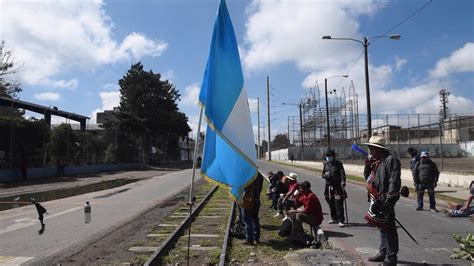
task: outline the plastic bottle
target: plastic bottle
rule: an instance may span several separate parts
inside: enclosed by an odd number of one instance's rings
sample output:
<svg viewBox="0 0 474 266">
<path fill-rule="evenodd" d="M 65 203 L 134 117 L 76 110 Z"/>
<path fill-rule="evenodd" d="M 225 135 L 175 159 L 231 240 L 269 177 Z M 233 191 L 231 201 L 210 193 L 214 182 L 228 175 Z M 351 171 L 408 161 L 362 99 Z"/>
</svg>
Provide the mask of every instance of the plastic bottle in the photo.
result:
<svg viewBox="0 0 474 266">
<path fill-rule="evenodd" d="M 84 208 L 84 213 L 85 215 L 84 222 L 87 224 L 91 222 L 91 206 L 89 201 L 86 201 Z"/>
</svg>

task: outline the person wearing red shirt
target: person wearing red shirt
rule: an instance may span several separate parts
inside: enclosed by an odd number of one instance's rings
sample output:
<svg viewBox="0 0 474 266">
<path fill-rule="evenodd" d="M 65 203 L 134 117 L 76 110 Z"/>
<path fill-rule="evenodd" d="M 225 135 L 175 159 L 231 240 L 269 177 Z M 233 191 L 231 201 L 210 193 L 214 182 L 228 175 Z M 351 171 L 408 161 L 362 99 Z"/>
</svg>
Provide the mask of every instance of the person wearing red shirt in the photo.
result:
<svg viewBox="0 0 474 266">
<path fill-rule="evenodd" d="M 311 190 L 311 184 L 307 181 L 303 181 L 299 186 L 300 196 L 296 200 L 297 206 L 301 206 L 300 208 L 288 210 L 287 213 L 293 221 L 293 224 L 291 233 L 290 238 L 295 241 L 304 242 L 306 238 L 304 232 L 303 226 L 302 222 L 309 224 L 312 228 L 314 232 L 314 236 L 316 236 L 318 232 L 319 226 L 323 220 L 322 208 L 320 202 L 318 198 Z"/>
</svg>

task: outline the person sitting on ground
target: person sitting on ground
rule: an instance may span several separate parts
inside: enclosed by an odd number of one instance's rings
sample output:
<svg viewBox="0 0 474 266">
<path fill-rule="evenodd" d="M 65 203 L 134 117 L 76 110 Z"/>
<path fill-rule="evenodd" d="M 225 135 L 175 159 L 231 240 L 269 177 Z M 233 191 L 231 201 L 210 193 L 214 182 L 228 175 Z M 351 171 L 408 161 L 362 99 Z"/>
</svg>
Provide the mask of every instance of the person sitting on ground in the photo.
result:
<svg viewBox="0 0 474 266">
<path fill-rule="evenodd" d="M 317 196 L 311 190 L 311 184 L 307 181 L 302 181 L 299 185 L 300 196 L 296 198 L 296 205 L 302 208 L 288 210 L 287 213 L 293 222 L 290 238 L 292 240 L 300 243 L 305 244 L 307 238 L 304 232 L 303 226 L 303 222 L 309 224 L 313 230 L 314 236 L 316 236 L 323 233 L 319 227 L 323 220 L 322 208 L 319 200 Z"/>
<path fill-rule="evenodd" d="M 288 181 L 288 191 L 287 193 L 280 196 L 278 204 L 279 214 L 283 214 L 283 211 L 285 211 L 291 208 L 295 208 L 295 197 L 297 197 L 299 192 L 299 185 L 297 181 L 297 174 L 295 173 L 290 173 L 286 178 Z M 284 220 L 288 218 L 285 212 L 285 217 L 282 219 Z"/>
<path fill-rule="evenodd" d="M 474 179 L 470 184 L 469 188 L 470 192 L 470 194 L 466 200 L 466 202 L 462 205 L 459 204 L 450 206 L 452 208 L 450 209 L 443 209 L 443 212 L 449 217 L 466 217 L 474 214 L 474 206 L 471 205 L 474 199 Z"/>
<path fill-rule="evenodd" d="M 278 171 L 277 173 L 270 172 L 272 173 L 270 180 L 270 184 L 268 192 L 269 197 L 272 202 L 271 206 L 268 208 L 272 209 L 277 210 L 277 206 L 279 195 L 284 192 L 284 186 L 281 181 L 281 179 L 284 175 L 282 171 Z"/>
<path fill-rule="evenodd" d="M 280 209 L 279 205 L 280 199 L 281 201 L 280 197 L 282 197 L 288 192 L 289 188 L 289 180 L 286 175 L 284 175 L 282 171 L 277 172 L 277 173 L 279 177 L 275 193 L 274 201 L 276 204 L 277 208 L 277 212 L 274 216 L 274 217 L 278 217 L 283 215 L 283 209 Z"/>
</svg>

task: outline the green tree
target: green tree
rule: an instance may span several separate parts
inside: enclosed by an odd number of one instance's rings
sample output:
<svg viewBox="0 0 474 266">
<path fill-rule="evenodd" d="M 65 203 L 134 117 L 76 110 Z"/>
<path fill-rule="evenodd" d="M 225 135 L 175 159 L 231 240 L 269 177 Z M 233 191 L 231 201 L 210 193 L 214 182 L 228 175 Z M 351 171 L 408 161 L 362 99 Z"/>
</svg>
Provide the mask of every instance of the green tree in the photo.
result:
<svg viewBox="0 0 474 266">
<path fill-rule="evenodd" d="M 121 96 L 119 108 L 119 112 L 116 115 L 117 121 L 113 122 L 105 126 L 112 130 L 118 130 L 121 136 L 126 138 L 127 143 L 133 142 L 140 145 L 140 149 L 144 156 L 143 159 L 149 155 L 152 145 L 168 152 L 171 157 L 176 158 L 179 156 L 178 144 L 178 138 L 186 136 L 191 129 L 187 123 L 187 118 L 185 114 L 179 111 L 177 105 L 180 95 L 174 85 L 167 80 L 161 80 L 161 75 L 152 71 L 144 71 L 142 63 L 137 63 L 132 65 L 123 78 L 119 80 Z"/>
<path fill-rule="evenodd" d="M 51 156 L 52 163 L 62 159 L 68 163 L 74 160 L 74 156 L 76 153 L 77 148 L 76 139 L 76 135 L 71 128 L 69 124 L 62 123 L 51 131 L 51 135 L 49 145 L 49 149 Z"/>
<path fill-rule="evenodd" d="M 12 56 L 12 52 L 6 48 L 4 40 L 0 44 L 0 97 L 16 98 L 22 90 L 20 84 L 15 82 L 10 78 L 12 74 L 16 73 L 19 68 L 15 66 Z M 20 111 L 19 109 L 10 107 L 0 106 L 0 117 L 8 117 L 21 118 L 25 111 Z"/>
<path fill-rule="evenodd" d="M 271 144 L 271 148 L 274 149 L 279 149 L 288 148 L 290 144 L 290 142 L 286 134 L 277 134 Z"/>
</svg>

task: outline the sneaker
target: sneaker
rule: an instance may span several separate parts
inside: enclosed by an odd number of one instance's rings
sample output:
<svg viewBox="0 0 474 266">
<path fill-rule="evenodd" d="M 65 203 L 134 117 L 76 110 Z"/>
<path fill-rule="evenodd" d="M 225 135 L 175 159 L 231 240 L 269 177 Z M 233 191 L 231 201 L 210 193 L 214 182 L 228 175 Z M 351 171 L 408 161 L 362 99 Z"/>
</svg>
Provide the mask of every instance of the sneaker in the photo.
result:
<svg viewBox="0 0 474 266">
<path fill-rule="evenodd" d="M 381 254 L 379 253 L 376 255 L 368 258 L 368 261 L 373 262 L 383 262 L 385 259 L 385 254 Z"/>
<path fill-rule="evenodd" d="M 339 222 L 339 227 L 345 227 L 345 224 L 341 222 Z"/>
<path fill-rule="evenodd" d="M 434 213 L 440 212 L 435 208 L 431 208 L 430 211 Z"/>
<path fill-rule="evenodd" d="M 416 211 L 422 211 L 423 209 L 423 207 L 418 207 L 417 206 Z"/>
<path fill-rule="evenodd" d="M 336 221 L 331 219 L 331 220 L 328 221 L 328 224 L 333 224 L 338 223 Z"/>
<path fill-rule="evenodd" d="M 290 218 L 286 215 L 285 215 L 283 219 L 282 217 L 282 221 L 284 221 Z"/>
<path fill-rule="evenodd" d="M 278 212 L 272 217 L 278 217 L 282 216 L 282 214 Z"/>
</svg>

